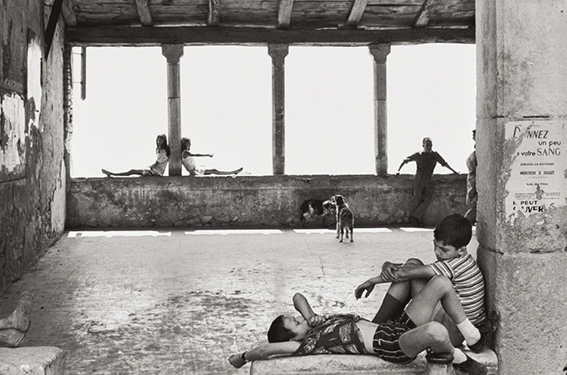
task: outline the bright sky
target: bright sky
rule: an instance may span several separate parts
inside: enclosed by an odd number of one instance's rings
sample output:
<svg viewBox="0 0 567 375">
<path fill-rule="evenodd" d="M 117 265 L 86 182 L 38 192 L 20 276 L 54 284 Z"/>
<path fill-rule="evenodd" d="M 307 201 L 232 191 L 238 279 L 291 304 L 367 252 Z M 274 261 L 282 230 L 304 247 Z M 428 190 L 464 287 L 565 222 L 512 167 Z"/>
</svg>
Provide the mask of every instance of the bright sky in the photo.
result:
<svg viewBox="0 0 567 375">
<path fill-rule="evenodd" d="M 286 87 L 285 128 L 286 140 L 286 174 L 374 174 L 373 60 L 366 47 L 291 47 L 285 61 Z M 231 170 L 242 166 L 246 175 L 272 175 L 272 156 L 271 61 L 266 47 L 186 46 L 181 61 L 181 101 L 182 135 L 192 139 L 192 151 L 196 153 L 214 153 L 215 157 L 198 159 L 204 167 Z M 158 134 L 167 133 L 167 63 L 159 48 L 93 48 L 87 49 L 87 100 L 80 100 L 80 85 L 76 84 L 73 106 L 72 177 L 102 177 L 101 167 L 116 172 L 147 167 L 155 161 L 155 139 Z M 395 173 L 403 158 L 421 149 L 421 139 L 429 135 L 433 140 L 433 146 L 457 172 L 466 173 L 465 158 L 474 150 L 470 132 L 475 128 L 476 74 L 475 45 L 429 44 L 413 46 L 393 46 L 388 59 L 388 147 L 389 173 Z M 402 173 L 414 174 L 416 164 L 412 163 L 402 168 Z M 79 58 L 76 54 L 74 80 L 80 80 Z M 438 166 L 436 173 L 451 173 L 448 169 Z"/>
</svg>

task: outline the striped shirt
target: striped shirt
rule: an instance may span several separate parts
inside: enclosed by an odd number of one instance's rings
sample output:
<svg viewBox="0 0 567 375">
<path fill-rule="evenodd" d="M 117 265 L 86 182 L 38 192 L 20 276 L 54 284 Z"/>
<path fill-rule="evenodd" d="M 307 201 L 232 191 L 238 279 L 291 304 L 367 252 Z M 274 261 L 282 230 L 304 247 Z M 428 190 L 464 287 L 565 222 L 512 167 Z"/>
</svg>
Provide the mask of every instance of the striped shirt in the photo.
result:
<svg viewBox="0 0 567 375">
<path fill-rule="evenodd" d="M 484 304 L 485 290 L 485 285 L 482 272 L 473 257 L 469 254 L 462 257 L 446 260 L 434 262 L 430 266 L 436 274 L 446 276 L 451 280 L 468 319 L 475 325 L 483 321 L 486 317 Z"/>
</svg>

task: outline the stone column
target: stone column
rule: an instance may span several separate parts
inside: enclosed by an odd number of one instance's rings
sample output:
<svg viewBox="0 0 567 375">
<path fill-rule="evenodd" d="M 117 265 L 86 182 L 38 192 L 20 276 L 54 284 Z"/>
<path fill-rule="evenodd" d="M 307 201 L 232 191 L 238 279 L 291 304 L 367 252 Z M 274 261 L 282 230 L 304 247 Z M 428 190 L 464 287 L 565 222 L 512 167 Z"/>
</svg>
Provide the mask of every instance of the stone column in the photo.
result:
<svg viewBox="0 0 567 375">
<path fill-rule="evenodd" d="M 391 49 L 389 44 L 373 44 L 369 46 L 369 50 L 374 59 L 374 90 L 375 136 L 375 162 L 376 172 L 378 175 L 387 174 L 388 165 L 387 150 L 387 104 L 386 100 L 387 96 L 387 70 L 386 61 Z"/>
<path fill-rule="evenodd" d="M 476 149 L 478 162 L 477 183 L 479 198 L 477 218 L 478 260 L 487 282 L 487 305 L 501 314 L 501 321 L 494 346 L 499 359 L 499 375 L 534 374 L 561 374 L 567 366 L 567 253 L 567 158 L 567 93 L 567 51 L 565 39 L 567 35 L 567 9 L 564 1 L 502 0 L 476 0 L 477 100 Z"/>
<path fill-rule="evenodd" d="M 169 163 L 169 176 L 181 176 L 181 148 L 180 144 L 181 134 L 180 94 L 180 70 L 179 63 L 180 59 L 183 55 L 183 44 L 176 44 L 174 45 L 162 45 L 162 54 L 166 57 L 168 66 L 167 75 L 168 85 L 168 142 L 171 153 Z"/>
<path fill-rule="evenodd" d="M 73 72 L 72 68 L 73 64 L 73 55 L 72 46 L 65 44 L 63 56 L 63 77 L 64 81 L 63 94 L 64 95 L 63 102 L 64 116 L 63 120 L 64 124 L 64 160 L 66 168 L 66 191 L 68 191 L 71 179 L 70 173 L 71 171 L 71 141 L 73 133 Z"/>
<path fill-rule="evenodd" d="M 285 74 L 284 61 L 290 47 L 286 44 L 270 44 L 268 47 L 268 52 L 272 59 L 272 127 L 273 131 L 272 138 L 273 168 L 273 175 L 284 174 L 285 168 L 285 119 L 284 115 L 285 111 Z"/>
</svg>

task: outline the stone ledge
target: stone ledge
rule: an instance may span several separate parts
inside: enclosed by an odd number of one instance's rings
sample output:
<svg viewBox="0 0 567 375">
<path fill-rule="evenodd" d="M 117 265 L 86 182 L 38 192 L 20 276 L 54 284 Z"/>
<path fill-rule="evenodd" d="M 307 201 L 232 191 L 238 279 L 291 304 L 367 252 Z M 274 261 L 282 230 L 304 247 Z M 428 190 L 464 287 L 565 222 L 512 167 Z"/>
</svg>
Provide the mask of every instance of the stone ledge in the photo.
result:
<svg viewBox="0 0 567 375">
<path fill-rule="evenodd" d="M 424 352 L 416 360 L 407 365 L 395 364 L 385 361 L 373 355 L 316 355 L 296 357 L 280 357 L 267 360 L 252 361 L 250 371 L 250 375 L 341 375 L 345 374 L 362 375 L 418 374 L 422 375 L 429 371 Z M 488 375 L 497 375 L 497 355 L 491 350 L 487 349 L 477 355 L 469 351 L 465 351 L 468 356 L 488 366 Z"/>
<path fill-rule="evenodd" d="M 23 347 L 21 348 L 0 348 L 0 374 L 5 375 L 64 375 L 65 369 L 66 352 L 56 347 Z"/>
</svg>

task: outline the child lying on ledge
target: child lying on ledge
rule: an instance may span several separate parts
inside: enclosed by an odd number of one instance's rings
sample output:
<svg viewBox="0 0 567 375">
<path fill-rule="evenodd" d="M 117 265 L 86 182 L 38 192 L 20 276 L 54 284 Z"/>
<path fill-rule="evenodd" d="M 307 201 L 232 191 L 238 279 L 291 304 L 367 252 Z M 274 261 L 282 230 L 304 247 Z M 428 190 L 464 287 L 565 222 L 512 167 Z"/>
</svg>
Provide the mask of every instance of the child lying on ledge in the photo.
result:
<svg viewBox="0 0 567 375">
<path fill-rule="evenodd" d="M 267 359 L 273 355 L 346 354 L 372 354 L 392 363 L 410 363 L 424 350 L 428 351 L 426 358 L 430 361 L 453 363 L 454 368 L 459 369 L 465 373 L 484 375 L 487 371 L 486 367 L 468 356 L 461 350 L 451 344 L 447 330 L 442 324 L 429 320 L 439 300 L 452 319 L 458 322 L 464 322 L 467 318 L 449 280 L 443 276 L 435 276 L 408 305 L 405 311 L 398 320 L 377 324 L 354 315 L 338 315 L 324 316 L 314 313 L 306 298 L 298 292 L 293 297 L 294 308 L 303 316 L 298 319 L 289 315 L 280 315 L 272 323 L 268 332 L 268 343 L 262 344 L 248 351 L 230 356 L 229 361 L 233 367 L 239 368 L 249 361 Z M 486 338 L 471 324 L 463 335 L 470 345 Z"/>
</svg>

